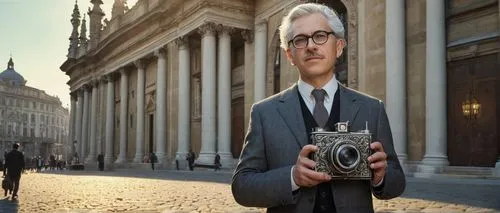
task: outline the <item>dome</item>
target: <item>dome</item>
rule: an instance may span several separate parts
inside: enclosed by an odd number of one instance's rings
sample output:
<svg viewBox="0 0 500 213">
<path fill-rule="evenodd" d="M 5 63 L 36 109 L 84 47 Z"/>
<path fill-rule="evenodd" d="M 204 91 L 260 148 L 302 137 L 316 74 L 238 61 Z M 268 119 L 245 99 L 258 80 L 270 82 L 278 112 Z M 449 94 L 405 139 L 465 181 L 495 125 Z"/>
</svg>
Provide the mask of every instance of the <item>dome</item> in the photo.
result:
<svg viewBox="0 0 500 213">
<path fill-rule="evenodd" d="M 12 60 L 12 58 L 11 57 L 8 63 L 7 69 L 0 73 L 0 80 L 11 85 L 20 86 L 24 86 L 26 82 L 25 81 L 24 77 L 14 70 L 14 64 Z"/>
</svg>

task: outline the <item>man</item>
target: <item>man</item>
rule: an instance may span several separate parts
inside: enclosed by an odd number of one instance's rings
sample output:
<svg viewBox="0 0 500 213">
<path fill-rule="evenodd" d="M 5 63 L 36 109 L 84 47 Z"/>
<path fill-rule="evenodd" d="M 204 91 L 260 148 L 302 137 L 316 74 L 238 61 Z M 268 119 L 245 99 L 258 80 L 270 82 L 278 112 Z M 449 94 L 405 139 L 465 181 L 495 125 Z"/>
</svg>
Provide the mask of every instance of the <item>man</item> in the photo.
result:
<svg viewBox="0 0 500 213">
<path fill-rule="evenodd" d="M 4 168 L 3 175 L 9 177 L 12 182 L 14 185 L 14 189 L 12 197 L 13 200 L 17 199 L 18 195 L 19 186 L 20 182 L 21 174 L 25 167 L 24 156 L 22 152 L 18 151 L 19 145 L 18 143 L 14 143 L 13 146 L 13 150 L 6 155 L 5 163 Z"/>
<path fill-rule="evenodd" d="M 195 153 L 193 152 L 191 148 L 189 148 L 189 151 L 187 155 L 186 159 L 188 162 L 189 170 L 192 171 L 193 171 L 195 158 Z"/>
<path fill-rule="evenodd" d="M 100 153 L 97 158 L 99 170 L 102 171 L 104 171 L 104 157 L 103 153 Z"/>
<path fill-rule="evenodd" d="M 154 164 L 156 163 L 158 159 L 155 153 L 153 152 L 152 151 L 150 155 L 151 155 L 150 159 L 152 170 L 155 170 Z"/>
<path fill-rule="evenodd" d="M 335 12 L 326 6 L 311 3 L 295 6 L 283 20 L 280 29 L 281 46 L 286 53 L 288 59 L 299 71 L 300 80 L 293 86 L 252 106 L 249 129 L 245 138 L 245 143 L 232 179 L 232 192 L 235 199 L 241 205 L 268 208 L 268 212 L 373 212 L 372 194 L 379 199 L 389 199 L 399 196 L 405 189 L 405 178 L 393 147 L 392 136 L 384 106 L 381 101 L 342 86 L 336 80 L 334 67 L 336 60 L 342 53 L 345 46 L 344 29 L 341 22 Z M 308 157 L 319 149 L 308 140 L 312 128 L 319 127 L 332 130 L 335 123 L 348 121 L 352 131 L 364 130 L 366 121 L 374 141 L 369 145 L 373 154 L 367 159 L 373 172 L 372 180 L 332 180 L 328 174 L 314 171 L 316 163 Z"/>
</svg>

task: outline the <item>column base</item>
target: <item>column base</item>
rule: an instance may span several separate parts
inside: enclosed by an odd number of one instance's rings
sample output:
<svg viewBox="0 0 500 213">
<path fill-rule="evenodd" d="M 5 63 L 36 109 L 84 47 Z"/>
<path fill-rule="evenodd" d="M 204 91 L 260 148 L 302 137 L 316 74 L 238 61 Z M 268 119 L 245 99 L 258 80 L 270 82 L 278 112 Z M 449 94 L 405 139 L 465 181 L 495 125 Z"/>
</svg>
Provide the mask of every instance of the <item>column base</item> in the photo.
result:
<svg viewBox="0 0 500 213">
<path fill-rule="evenodd" d="M 496 162 L 495 167 L 493 170 L 493 176 L 498 177 L 500 177 L 500 159 Z"/>
<path fill-rule="evenodd" d="M 126 157 L 124 156 L 118 156 L 117 160 L 114 162 L 117 164 L 122 164 L 127 162 L 126 159 Z"/>
<path fill-rule="evenodd" d="M 188 160 L 187 162 L 186 158 L 188 153 L 186 152 L 177 152 L 176 154 L 176 158 L 174 164 L 175 162 L 175 166 L 174 168 L 178 170 L 189 170 Z"/>
<path fill-rule="evenodd" d="M 221 160 L 222 168 L 227 169 L 232 169 L 236 166 L 235 161 L 231 153 L 219 153 Z"/>
<path fill-rule="evenodd" d="M 407 159 L 407 155 L 405 154 L 397 154 L 398 159 L 402 167 L 406 167 L 405 166 Z"/>
<path fill-rule="evenodd" d="M 448 166 L 449 164 L 447 156 L 428 155 L 425 155 L 423 161 L 422 159 L 421 164 L 429 166 L 441 167 Z"/>
<path fill-rule="evenodd" d="M 414 173 L 414 177 L 423 178 L 430 178 L 434 176 L 439 173 L 441 173 L 444 167 L 448 166 L 449 163 L 446 156 L 432 156 L 426 155 L 419 165 L 417 167 L 417 172 Z"/>
<path fill-rule="evenodd" d="M 407 163 L 407 155 L 405 154 L 398 154 L 397 156 L 399 161 L 404 173 L 406 174 L 408 170 L 406 163 Z"/>
<path fill-rule="evenodd" d="M 166 157 L 165 153 L 163 153 L 157 152 L 159 153 L 155 153 L 157 157 L 158 161 L 157 164 L 163 164 L 167 162 L 167 155 Z"/>
<path fill-rule="evenodd" d="M 198 157 L 195 161 L 196 164 L 214 164 L 215 158 L 215 154 L 214 152 L 210 153 L 204 152 L 206 153 L 200 153 Z"/>
<path fill-rule="evenodd" d="M 106 156 L 104 160 L 105 161 L 104 170 L 110 171 L 108 170 L 114 170 L 114 168 L 113 157 L 108 157 Z"/>
<path fill-rule="evenodd" d="M 143 159 L 144 157 L 142 153 L 136 153 L 134 159 L 133 158 L 133 163 L 143 163 Z"/>
<path fill-rule="evenodd" d="M 87 158 L 85 160 L 85 164 L 96 164 L 97 162 L 97 156 L 89 154 Z"/>
</svg>

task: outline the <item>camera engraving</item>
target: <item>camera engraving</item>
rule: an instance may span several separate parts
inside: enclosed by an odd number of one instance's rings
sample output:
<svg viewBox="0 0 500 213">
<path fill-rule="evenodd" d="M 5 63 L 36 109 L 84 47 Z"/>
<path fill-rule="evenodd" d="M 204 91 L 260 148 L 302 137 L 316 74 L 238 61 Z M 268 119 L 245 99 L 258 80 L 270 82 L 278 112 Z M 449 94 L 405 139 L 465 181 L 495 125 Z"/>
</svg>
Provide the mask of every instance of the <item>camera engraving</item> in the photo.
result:
<svg viewBox="0 0 500 213">
<path fill-rule="evenodd" d="M 336 124 L 337 131 L 332 132 L 319 129 L 316 130 L 311 133 L 312 141 L 319 149 L 314 155 L 314 159 L 316 162 L 315 170 L 319 172 L 324 172 L 330 175 L 334 179 L 348 179 L 350 180 L 371 179 L 371 170 L 369 167 L 368 158 L 371 153 L 370 147 L 369 146 L 371 142 L 371 135 L 366 127 L 365 130 L 354 132 L 350 132 L 349 129 L 348 122 L 340 122 Z"/>
</svg>

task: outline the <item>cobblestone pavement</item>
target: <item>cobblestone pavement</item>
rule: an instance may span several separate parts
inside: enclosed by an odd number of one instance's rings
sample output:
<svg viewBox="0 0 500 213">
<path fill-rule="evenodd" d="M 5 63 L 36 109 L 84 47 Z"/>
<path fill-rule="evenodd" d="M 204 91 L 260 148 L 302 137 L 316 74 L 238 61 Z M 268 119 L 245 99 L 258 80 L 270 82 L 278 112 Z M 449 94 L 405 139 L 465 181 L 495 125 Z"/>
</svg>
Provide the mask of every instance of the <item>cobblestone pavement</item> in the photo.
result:
<svg viewBox="0 0 500 213">
<path fill-rule="evenodd" d="M 242 207 L 235 202 L 232 196 L 230 188 L 231 172 L 195 171 L 158 171 L 119 170 L 111 172 L 97 172 L 92 171 L 78 172 L 72 171 L 32 173 L 24 175 L 21 180 L 21 187 L 18 201 L 12 201 L 7 197 L 0 198 L 0 212 L 4 213 L 13 212 L 163 212 L 168 213 L 179 212 L 223 212 L 256 213 L 264 212 L 264 209 Z M 379 212 L 500 212 L 500 180 L 443 178 L 422 179 L 408 178 L 406 191 L 401 197 L 387 201 L 374 200 L 375 210 Z"/>
</svg>

